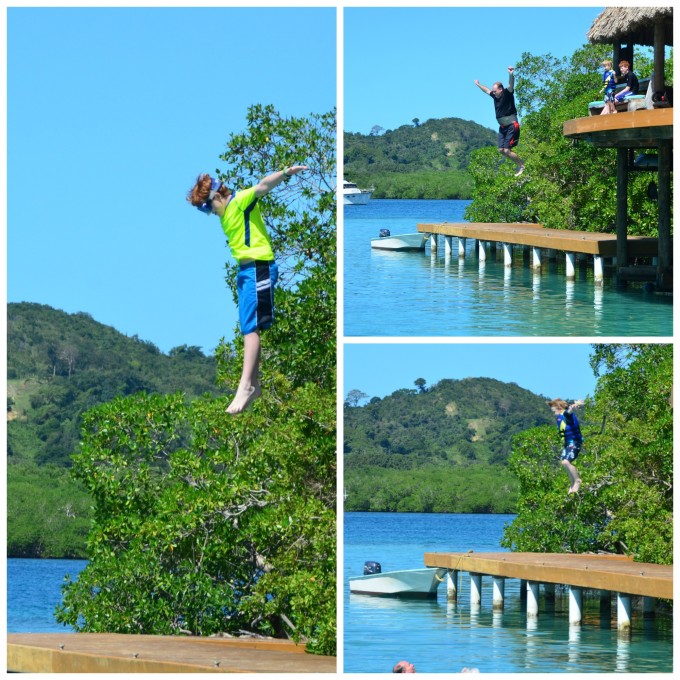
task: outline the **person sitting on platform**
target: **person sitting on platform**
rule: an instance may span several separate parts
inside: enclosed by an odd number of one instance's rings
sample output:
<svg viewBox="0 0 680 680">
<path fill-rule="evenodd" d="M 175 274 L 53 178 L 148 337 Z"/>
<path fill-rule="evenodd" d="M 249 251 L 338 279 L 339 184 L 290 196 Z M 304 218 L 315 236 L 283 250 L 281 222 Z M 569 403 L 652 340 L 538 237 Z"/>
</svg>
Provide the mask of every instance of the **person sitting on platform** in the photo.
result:
<svg viewBox="0 0 680 680">
<path fill-rule="evenodd" d="M 414 665 L 406 660 L 403 660 L 395 664 L 392 671 L 394 673 L 415 673 L 416 671 Z"/>
<path fill-rule="evenodd" d="M 621 92 L 617 94 L 615 98 L 618 103 L 623 102 L 628 97 L 639 94 L 639 82 L 637 77 L 631 69 L 629 62 L 624 60 L 619 63 L 619 68 L 622 75 L 620 79 L 621 81 L 626 83 L 626 87 Z"/>
<path fill-rule="evenodd" d="M 578 420 L 573 411 L 584 403 L 581 399 L 570 404 L 562 399 L 554 399 L 548 403 L 557 418 L 557 428 L 563 443 L 563 448 L 561 454 L 561 462 L 570 479 L 571 483 L 568 494 L 576 493 L 580 489 L 581 481 L 579 473 L 573 463 L 578 456 L 583 444 L 583 439 Z"/>
</svg>

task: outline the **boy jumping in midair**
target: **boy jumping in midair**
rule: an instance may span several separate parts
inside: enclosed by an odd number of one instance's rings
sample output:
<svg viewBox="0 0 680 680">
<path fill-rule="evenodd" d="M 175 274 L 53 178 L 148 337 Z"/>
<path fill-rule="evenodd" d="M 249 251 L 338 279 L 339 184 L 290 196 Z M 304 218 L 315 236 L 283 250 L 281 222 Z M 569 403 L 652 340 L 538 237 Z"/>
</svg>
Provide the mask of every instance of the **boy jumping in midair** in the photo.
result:
<svg viewBox="0 0 680 680">
<path fill-rule="evenodd" d="M 573 411 L 584 403 L 581 399 L 570 404 L 563 399 L 555 399 L 547 403 L 557 418 L 557 427 L 563 442 L 563 448 L 561 454 L 561 462 L 570 479 L 571 483 L 568 494 L 576 493 L 579 489 L 581 484 L 581 478 L 574 464 L 583 444 L 583 439 L 580 429 L 578 419 Z"/>
<path fill-rule="evenodd" d="M 259 382 L 259 366 L 261 350 L 260 331 L 271 327 L 274 317 L 274 287 L 278 277 L 278 271 L 269 237 L 258 206 L 258 199 L 268 193 L 286 179 L 304 170 L 308 166 L 291 166 L 272 174 L 260 180 L 255 186 L 234 193 L 218 180 L 212 178 L 207 174 L 200 175 L 186 197 L 189 202 L 207 215 L 214 214 L 218 216 L 228 241 L 232 255 L 239 263 L 237 282 L 240 330 L 244 337 L 244 362 L 240 382 L 233 400 L 226 410 L 229 414 L 236 414 L 245 410 L 261 393 Z"/>
</svg>

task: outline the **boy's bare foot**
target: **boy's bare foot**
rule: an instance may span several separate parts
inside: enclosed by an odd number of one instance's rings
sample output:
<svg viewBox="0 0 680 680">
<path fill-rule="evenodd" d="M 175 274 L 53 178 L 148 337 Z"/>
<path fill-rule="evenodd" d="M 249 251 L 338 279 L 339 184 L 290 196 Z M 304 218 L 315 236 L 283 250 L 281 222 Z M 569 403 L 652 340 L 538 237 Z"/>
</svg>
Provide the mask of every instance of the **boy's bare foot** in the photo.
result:
<svg viewBox="0 0 680 680">
<path fill-rule="evenodd" d="M 250 404 L 261 395 L 261 389 L 259 385 L 255 385 L 247 388 L 243 388 L 239 387 L 235 396 L 231 404 L 227 407 L 226 412 L 232 415 L 240 413 L 247 409 Z"/>
<path fill-rule="evenodd" d="M 572 493 L 576 493 L 578 492 L 581 485 L 581 481 L 579 478 L 574 484 L 572 488 Z"/>
</svg>

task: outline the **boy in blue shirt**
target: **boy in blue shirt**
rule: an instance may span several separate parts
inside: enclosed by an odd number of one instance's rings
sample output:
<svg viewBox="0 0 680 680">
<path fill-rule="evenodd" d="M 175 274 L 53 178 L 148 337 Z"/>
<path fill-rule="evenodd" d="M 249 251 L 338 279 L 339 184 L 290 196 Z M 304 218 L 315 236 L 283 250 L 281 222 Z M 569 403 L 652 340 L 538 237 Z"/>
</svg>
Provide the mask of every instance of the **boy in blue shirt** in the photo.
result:
<svg viewBox="0 0 680 680">
<path fill-rule="evenodd" d="M 561 462 L 570 479 L 571 483 L 568 494 L 576 493 L 579 489 L 581 484 L 581 478 L 573 463 L 577 458 L 583 443 L 583 439 L 577 417 L 573 411 L 584 403 L 581 399 L 570 404 L 563 399 L 554 399 L 548 403 L 556 417 L 558 430 L 563 442 L 563 448 L 561 454 Z"/>
</svg>

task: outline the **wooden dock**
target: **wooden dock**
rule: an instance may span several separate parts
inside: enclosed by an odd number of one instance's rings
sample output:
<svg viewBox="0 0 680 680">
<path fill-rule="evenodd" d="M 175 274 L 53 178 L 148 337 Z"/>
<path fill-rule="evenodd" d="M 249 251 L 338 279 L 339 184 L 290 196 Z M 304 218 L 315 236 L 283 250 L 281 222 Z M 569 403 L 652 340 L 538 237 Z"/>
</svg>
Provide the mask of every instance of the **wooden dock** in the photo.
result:
<svg viewBox="0 0 680 680">
<path fill-rule="evenodd" d="M 337 673 L 336 657 L 307 654 L 304 646 L 286 640 L 264 639 L 204 638 L 198 637 L 109 634 L 64 633 L 28 634 L 7 634 L 7 670 L 11 672 L 42 673 L 309 673 Z"/>
<path fill-rule="evenodd" d="M 660 565 L 636 562 L 624 556 L 588 554 L 519 553 L 506 552 L 502 553 L 424 553 L 424 566 L 447 568 L 447 595 L 450 600 L 456 600 L 458 592 L 458 575 L 460 571 L 469 573 L 471 578 L 470 593 L 471 605 L 478 605 L 481 601 L 482 576 L 493 576 L 493 607 L 502 609 L 504 598 L 504 579 L 509 578 L 519 579 L 527 583 L 527 617 L 538 617 L 538 596 L 540 584 L 544 584 L 550 593 L 557 584 L 569 586 L 569 619 L 571 624 L 579 624 L 582 619 L 582 590 L 598 590 L 611 600 L 611 592 L 617 593 L 617 622 L 620 633 L 630 632 L 631 608 L 631 595 L 644 597 L 646 610 L 650 609 L 654 598 L 673 599 L 673 565 Z"/>
<path fill-rule="evenodd" d="M 468 238 L 476 240 L 478 244 L 480 262 L 487 259 L 487 243 L 501 244 L 504 251 L 504 261 L 506 266 L 512 266 L 512 246 L 522 246 L 532 249 L 531 264 L 532 269 L 540 269 L 542 265 L 542 251 L 564 251 L 566 260 L 566 275 L 569 280 L 575 278 L 575 254 L 582 254 L 593 257 L 595 280 L 599 283 L 603 283 L 604 258 L 615 258 L 617 254 L 617 234 L 596 233 L 545 228 L 542 224 L 524 223 L 445 223 L 418 223 L 417 228 L 418 232 L 429 234 L 431 248 L 436 251 L 438 234 L 444 236 L 446 254 L 452 254 L 452 238 L 458 238 L 458 257 L 465 257 L 465 245 Z M 658 239 L 650 237 L 630 236 L 626 239 L 629 257 L 656 257 L 658 253 Z"/>
</svg>

